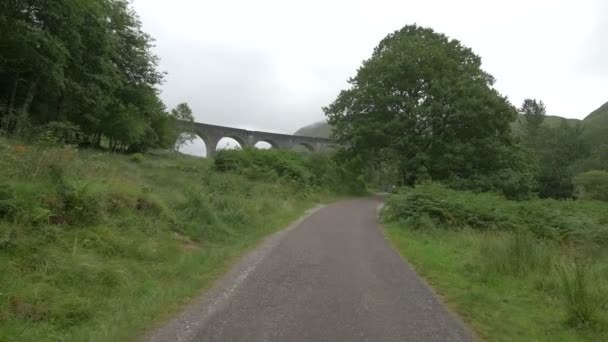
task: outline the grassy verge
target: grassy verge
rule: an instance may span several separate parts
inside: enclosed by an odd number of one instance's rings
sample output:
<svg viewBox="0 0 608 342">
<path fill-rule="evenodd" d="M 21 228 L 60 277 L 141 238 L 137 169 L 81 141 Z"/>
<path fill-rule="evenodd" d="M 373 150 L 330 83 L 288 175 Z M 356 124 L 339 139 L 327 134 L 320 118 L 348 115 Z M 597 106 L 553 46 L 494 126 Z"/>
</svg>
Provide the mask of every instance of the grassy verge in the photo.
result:
<svg viewBox="0 0 608 342">
<path fill-rule="evenodd" d="M 603 242 L 606 225 L 606 204 L 594 202 L 557 202 L 538 200 L 523 202 L 510 202 L 497 196 L 458 192 L 427 184 L 404 195 L 398 195 L 389 200 L 389 206 L 384 213 L 386 235 L 397 249 L 436 290 L 454 311 L 458 313 L 481 339 L 492 341 L 603 341 L 608 339 L 608 253 Z M 554 222 L 571 219 L 573 215 L 588 215 L 583 221 L 596 224 L 591 227 L 570 226 L 568 230 L 560 229 L 561 234 L 549 233 L 556 229 L 549 221 L 542 229 L 532 224 L 544 216 L 538 210 L 555 212 Z M 532 217 L 523 217 L 517 212 L 525 208 Z M 477 226 L 476 221 L 486 222 Z"/>
<path fill-rule="evenodd" d="M 264 176 L 240 173 L 236 170 L 221 172 L 211 161 L 168 153 L 127 156 L 90 151 L 78 151 L 72 148 L 51 148 L 20 145 L 0 139 L 0 341 L 106 341 L 133 340 L 156 322 L 172 313 L 220 276 L 237 257 L 260 241 L 265 236 L 286 225 L 316 203 L 334 198 L 333 192 L 314 182 L 314 171 L 306 184 L 298 183 L 297 171 L 289 177 L 263 169 Z M 290 166 L 303 164 L 291 155 Z"/>
</svg>

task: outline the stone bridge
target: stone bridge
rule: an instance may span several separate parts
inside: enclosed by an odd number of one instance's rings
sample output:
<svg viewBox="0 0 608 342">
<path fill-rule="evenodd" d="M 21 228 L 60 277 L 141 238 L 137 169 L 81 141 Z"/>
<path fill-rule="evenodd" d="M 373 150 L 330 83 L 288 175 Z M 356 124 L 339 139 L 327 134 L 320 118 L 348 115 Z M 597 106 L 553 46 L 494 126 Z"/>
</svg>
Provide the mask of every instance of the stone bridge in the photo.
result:
<svg viewBox="0 0 608 342">
<path fill-rule="evenodd" d="M 194 133 L 204 141 L 207 151 L 207 157 L 212 157 L 216 152 L 219 141 L 223 138 L 227 137 L 236 140 L 242 148 L 252 147 L 259 142 L 265 142 L 278 149 L 291 149 L 297 146 L 302 146 L 312 152 L 320 152 L 336 144 L 332 139 L 310 137 L 257 131 L 253 131 L 230 127 L 206 124 L 194 122 Z M 189 125 L 182 122 L 181 125 Z"/>
</svg>

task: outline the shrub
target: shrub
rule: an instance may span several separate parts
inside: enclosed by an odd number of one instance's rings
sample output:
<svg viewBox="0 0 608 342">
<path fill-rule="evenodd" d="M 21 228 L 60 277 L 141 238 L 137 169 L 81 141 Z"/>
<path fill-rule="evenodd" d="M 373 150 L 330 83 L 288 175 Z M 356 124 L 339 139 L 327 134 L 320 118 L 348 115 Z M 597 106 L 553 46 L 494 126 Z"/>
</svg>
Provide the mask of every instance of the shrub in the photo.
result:
<svg viewBox="0 0 608 342">
<path fill-rule="evenodd" d="M 320 187 L 340 193 L 361 194 L 365 193 L 366 189 L 362 173 L 356 162 L 348 161 L 341 166 L 330 155 L 318 154 L 314 153 L 305 155 L 293 151 L 275 150 L 242 149 L 244 150 L 222 150 L 217 153 L 214 160 L 215 167 L 218 171 L 235 173 L 244 175 L 249 178 L 270 181 L 280 180 L 299 187 L 299 195 L 305 195 L 310 187 Z"/>
<path fill-rule="evenodd" d="M 15 201 L 15 192 L 12 186 L 8 184 L 4 184 L 0 183 L 0 218 L 4 218 L 9 217 L 13 215 L 16 209 Z"/>
<path fill-rule="evenodd" d="M 45 203 L 51 223 L 59 224 L 80 225 L 88 225 L 96 222 L 102 212 L 101 201 L 88 191 L 87 185 L 75 186 L 64 179 L 63 169 L 59 168 L 52 168 L 50 176 L 56 188 L 53 195 L 46 198 Z"/>
<path fill-rule="evenodd" d="M 456 229 L 471 228 L 477 230 L 529 231 L 538 237 L 560 240 L 568 239 L 575 240 L 588 240 L 600 243 L 608 243 L 608 214 L 603 203 L 590 202 L 546 200 L 512 201 L 493 193 L 478 193 L 452 190 L 436 183 L 425 183 L 405 192 L 390 196 L 382 217 L 387 221 L 398 221 L 417 220 L 426 215 L 436 226 L 448 229 Z"/>
<path fill-rule="evenodd" d="M 142 153 L 135 153 L 131 155 L 130 160 L 137 163 L 141 163 L 144 159 L 144 157 Z"/>
<path fill-rule="evenodd" d="M 253 179 L 272 180 L 279 178 L 286 180 L 298 185 L 305 186 L 312 185 L 313 181 L 313 175 L 306 167 L 304 161 L 304 157 L 295 152 L 279 150 L 261 150 L 249 148 L 241 150 L 223 150 L 218 152 L 215 157 L 214 162 L 217 170 L 224 172 L 234 172 L 245 175 Z"/>
<path fill-rule="evenodd" d="M 504 195 L 508 199 L 518 200 L 529 199 L 536 186 L 533 173 L 516 171 L 511 169 L 504 169 L 492 175 L 482 175 L 472 176 L 466 179 L 458 178 L 453 178 L 445 182 L 450 188 L 458 190 L 463 190 L 489 192 L 493 192 Z"/>
<path fill-rule="evenodd" d="M 580 174 L 573 179 L 576 186 L 579 198 L 597 200 L 608 201 L 608 171 L 593 170 Z"/>
<path fill-rule="evenodd" d="M 51 121 L 38 129 L 33 139 L 36 144 L 41 145 L 53 145 L 58 143 L 63 144 L 77 145 L 87 139 L 78 125 L 67 121 Z"/>
<path fill-rule="evenodd" d="M 588 271 L 582 263 L 576 262 L 573 266 L 562 268 L 561 273 L 562 286 L 563 296 L 567 313 L 567 318 L 566 322 L 573 327 L 587 326 L 593 323 L 595 318 L 595 313 L 601 305 L 600 299 L 593 291 L 588 278 Z"/>
<path fill-rule="evenodd" d="M 193 190 L 188 192 L 186 200 L 177 206 L 179 220 L 178 225 L 178 231 L 193 240 L 198 241 L 205 239 L 217 241 L 219 239 L 225 238 L 227 231 L 222 221 L 220 221 L 211 205 L 211 200 L 208 195 Z"/>
</svg>

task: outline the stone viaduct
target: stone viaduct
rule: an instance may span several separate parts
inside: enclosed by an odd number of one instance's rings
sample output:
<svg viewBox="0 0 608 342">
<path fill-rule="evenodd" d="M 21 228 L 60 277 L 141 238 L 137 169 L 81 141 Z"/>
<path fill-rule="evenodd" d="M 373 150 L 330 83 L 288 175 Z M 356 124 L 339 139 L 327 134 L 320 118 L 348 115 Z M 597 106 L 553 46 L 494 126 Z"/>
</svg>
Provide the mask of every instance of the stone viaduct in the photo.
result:
<svg viewBox="0 0 608 342">
<path fill-rule="evenodd" d="M 242 148 L 252 147 L 259 142 L 266 142 L 274 148 L 281 149 L 291 149 L 297 146 L 302 146 L 313 152 L 319 152 L 332 146 L 336 143 L 331 139 L 292 135 L 248 130 L 230 127 L 206 124 L 195 122 L 193 127 L 194 133 L 204 141 L 207 151 L 207 157 L 211 157 L 215 154 L 219 141 L 225 137 L 231 138 L 237 141 Z M 189 124 L 181 122 L 180 124 L 184 127 Z"/>
</svg>

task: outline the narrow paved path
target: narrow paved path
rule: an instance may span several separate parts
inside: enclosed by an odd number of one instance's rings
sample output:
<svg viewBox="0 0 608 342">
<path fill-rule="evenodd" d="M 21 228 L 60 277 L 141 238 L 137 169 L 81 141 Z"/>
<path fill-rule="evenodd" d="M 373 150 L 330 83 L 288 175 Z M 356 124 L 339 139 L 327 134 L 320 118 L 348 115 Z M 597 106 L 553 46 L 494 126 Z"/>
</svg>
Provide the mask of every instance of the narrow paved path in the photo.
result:
<svg viewBox="0 0 608 342">
<path fill-rule="evenodd" d="M 448 312 L 429 289 L 391 247 L 377 227 L 376 210 L 381 201 L 378 197 L 345 201 L 324 207 L 264 247 L 266 251 L 253 262 L 249 262 L 228 281 L 233 284 L 218 284 L 226 288 L 212 295 L 215 299 L 207 300 L 195 305 L 212 307 L 199 311 L 200 322 L 196 313 L 185 314 L 190 318 L 183 318 L 151 339 L 155 341 L 170 340 L 199 341 L 439 341 L 472 341 L 471 337 L 461 323 Z M 186 335 L 171 331 L 180 328 L 180 323 L 192 332 Z"/>
</svg>

